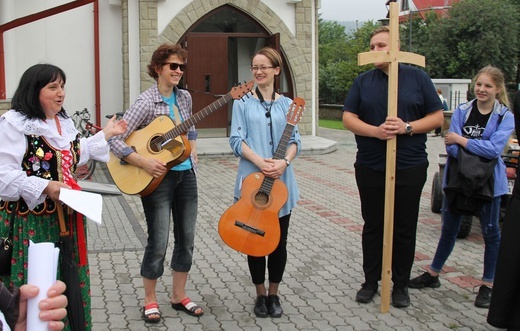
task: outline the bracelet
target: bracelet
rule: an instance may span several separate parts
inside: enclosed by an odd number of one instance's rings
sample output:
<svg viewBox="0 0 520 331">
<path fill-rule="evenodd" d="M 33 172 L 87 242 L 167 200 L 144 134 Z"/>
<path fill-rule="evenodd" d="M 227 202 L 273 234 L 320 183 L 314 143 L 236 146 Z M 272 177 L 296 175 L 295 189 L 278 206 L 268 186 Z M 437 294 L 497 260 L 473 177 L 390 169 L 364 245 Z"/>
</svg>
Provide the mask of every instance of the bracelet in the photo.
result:
<svg viewBox="0 0 520 331">
<path fill-rule="evenodd" d="M 286 163 L 287 167 L 288 166 L 290 165 L 290 161 L 285 157 L 284 159 Z"/>
<path fill-rule="evenodd" d="M 142 158 L 139 154 L 137 161 L 138 166 L 140 166 L 140 162 Z"/>
</svg>

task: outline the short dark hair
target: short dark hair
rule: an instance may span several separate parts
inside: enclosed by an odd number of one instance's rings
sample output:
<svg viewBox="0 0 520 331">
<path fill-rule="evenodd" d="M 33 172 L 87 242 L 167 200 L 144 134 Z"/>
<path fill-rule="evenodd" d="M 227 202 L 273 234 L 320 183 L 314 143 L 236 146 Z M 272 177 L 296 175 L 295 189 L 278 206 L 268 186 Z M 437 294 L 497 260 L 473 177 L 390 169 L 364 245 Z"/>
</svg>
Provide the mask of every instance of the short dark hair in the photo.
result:
<svg viewBox="0 0 520 331">
<path fill-rule="evenodd" d="M 383 32 L 390 33 L 388 26 L 381 26 L 372 31 L 370 35 L 370 39 L 372 39 L 372 37 L 378 34 Z"/>
<path fill-rule="evenodd" d="M 186 63 L 188 55 L 188 51 L 182 48 L 179 44 L 166 43 L 161 45 L 155 50 L 149 63 L 147 67 L 149 76 L 155 80 L 159 79 L 158 78 L 157 70 L 164 65 L 167 60 L 171 55 L 175 55 L 181 58 L 184 63 Z"/>
<path fill-rule="evenodd" d="M 22 113 L 28 118 L 39 118 L 44 120 L 46 116 L 39 99 L 40 91 L 49 83 L 61 78 L 65 84 L 66 80 L 66 76 L 63 70 L 56 66 L 51 64 L 36 64 L 27 69 L 21 77 L 19 85 L 14 94 L 11 101 L 11 108 Z M 59 113 L 62 117 L 68 117 L 63 107 L 62 107 Z"/>
</svg>

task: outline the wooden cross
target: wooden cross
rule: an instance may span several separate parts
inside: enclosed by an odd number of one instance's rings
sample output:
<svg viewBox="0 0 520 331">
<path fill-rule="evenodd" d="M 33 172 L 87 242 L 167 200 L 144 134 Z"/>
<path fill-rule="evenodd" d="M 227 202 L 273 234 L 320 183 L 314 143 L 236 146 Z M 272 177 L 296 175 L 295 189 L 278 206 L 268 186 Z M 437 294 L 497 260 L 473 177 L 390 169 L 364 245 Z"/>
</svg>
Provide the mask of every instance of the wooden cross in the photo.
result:
<svg viewBox="0 0 520 331">
<path fill-rule="evenodd" d="M 389 29 L 389 50 L 362 53 L 358 54 L 358 66 L 366 65 L 371 63 L 384 62 L 389 62 L 388 73 L 388 116 L 397 117 L 398 79 L 398 68 L 400 62 L 409 63 L 424 67 L 425 65 L 425 57 L 411 53 L 399 51 L 399 11 L 397 2 L 391 2 L 389 12 L 390 12 Z M 390 304 L 390 286 L 392 270 L 393 225 L 394 217 L 395 185 L 396 151 L 396 137 L 387 141 L 386 164 L 385 193 L 384 226 L 382 273 L 381 304 L 381 312 L 384 313 L 388 312 Z"/>
</svg>

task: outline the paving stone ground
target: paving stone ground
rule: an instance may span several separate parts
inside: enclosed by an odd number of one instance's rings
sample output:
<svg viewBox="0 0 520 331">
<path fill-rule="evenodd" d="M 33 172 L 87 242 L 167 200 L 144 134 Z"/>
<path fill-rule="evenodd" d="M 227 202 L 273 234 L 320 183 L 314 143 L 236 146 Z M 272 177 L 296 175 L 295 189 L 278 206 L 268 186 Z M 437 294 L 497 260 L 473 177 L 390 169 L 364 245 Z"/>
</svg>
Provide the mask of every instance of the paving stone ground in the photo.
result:
<svg viewBox="0 0 520 331">
<path fill-rule="evenodd" d="M 93 330 L 304 330 L 497 330 L 486 323 L 487 310 L 474 307 L 475 289 L 482 275 L 483 242 L 479 227 L 474 225 L 469 238 L 458 241 L 441 277 L 442 286 L 438 289 L 410 290 L 412 305 L 405 309 L 390 308 L 388 313 L 380 313 L 381 298 L 377 294 L 373 303 L 360 305 L 353 299 L 363 280 L 361 248 L 362 222 L 353 165 L 356 151 L 356 146 L 353 135 L 347 131 L 320 128 L 318 134 L 325 142 L 335 141 L 333 152 L 321 155 L 319 148 L 304 154 L 293 162 L 301 192 L 301 200 L 298 207 L 293 210 L 288 241 L 288 262 L 280 292 L 284 315 L 277 319 L 255 317 L 253 311 L 255 292 L 248 274 L 246 257 L 228 247 L 219 237 L 218 224 L 221 214 L 232 204 L 232 195 L 238 160 L 224 153 L 217 156 L 202 155 L 199 160 L 198 182 L 199 186 L 199 209 L 194 262 L 187 285 L 187 294 L 205 310 L 204 316 L 196 318 L 172 309 L 169 304 L 171 289 L 171 274 L 168 268 L 172 245 L 167 252 L 164 276 L 158 280 L 157 293 L 163 320 L 157 324 L 145 324 L 141 318 L 141 307 L 143 303 L 143 286 L 139 271 L 146 241 L 146 227 L 139 197 L 123 195 L 104 195 L 103 226 L 89 224 L 89 260 L 91 265 Z M 412 274 L 417 275 L 431 262 L 440 233 L 440 215 L 431 212 L 430 203 L 433 174 L 438 170 L 438 154 L 445 152 L 441 137 L 428 137 L 428 150 L 430 163 L 428 179 L 422 195 L 417 238 L 416 259 Z M 110 182 L 105 167 L 98 167 L 93 180 L 105 183 Z"/>
</svg>

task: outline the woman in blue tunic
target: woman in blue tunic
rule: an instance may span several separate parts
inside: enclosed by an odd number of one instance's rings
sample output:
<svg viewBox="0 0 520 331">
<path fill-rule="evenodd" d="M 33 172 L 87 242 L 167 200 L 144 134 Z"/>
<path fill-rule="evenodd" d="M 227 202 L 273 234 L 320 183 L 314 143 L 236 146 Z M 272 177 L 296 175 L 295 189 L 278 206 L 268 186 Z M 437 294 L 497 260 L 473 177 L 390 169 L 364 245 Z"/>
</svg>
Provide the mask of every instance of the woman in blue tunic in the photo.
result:
<svg viewBox="0 0 520 331">
<path fill-rule="evenodd" d="M 234 103 L 230 139 L 230 145 L 235 155 L 240 157 L 238 172 L 235 185 L 234 197 L 236 202 L 240 199 L 243 180 L 251 173 L 261 171 L 266 177 L 279 178 L 288 188 L 288 200 L 279 212 L 279 217 L 281 236 L 278 246 L 268 257 L 258 257 L 248 256 L 248 265 L 257 296 L 255 303 L 254 312 L 257 317 L 279 317 L 283 314 L 278 293 L 278 288 L 283 276 L 287 259 L 287 239 L 289 223 L 291 212 L 299 199 L 299 192 L 291 162 L 299 154 L 301 147 L 300 135 L 296 126 L 294 129 L 285 153 L 285 158 L 279 159 L 273 158 L 287 123 L 287 116 L 292 100 L 275 92 L 274 82 L 276 76 L 280 74 L 282 69 L 282 62 L 280 54 L 272 48 L 266 47 L 258 51 L 252 58 L 251 69 L 257 87 L 255 93 L 249 97 Z M 269 286 L 265 286 L 265 274 L 267 264 Z"/>
</svg>

